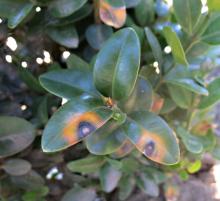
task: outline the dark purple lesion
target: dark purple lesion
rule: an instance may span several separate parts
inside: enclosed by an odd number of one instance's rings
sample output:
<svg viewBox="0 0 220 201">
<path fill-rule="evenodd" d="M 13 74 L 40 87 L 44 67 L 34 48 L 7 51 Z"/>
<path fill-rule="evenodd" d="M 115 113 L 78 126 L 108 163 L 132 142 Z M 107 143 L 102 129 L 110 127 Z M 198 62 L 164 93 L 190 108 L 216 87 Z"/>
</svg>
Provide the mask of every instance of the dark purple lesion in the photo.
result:
<svg viewBox="0 0 220 201">
<path fill-rule="evenodd" d="M 91 133 L 96 130 L 96 128 L 93 124 L 89 122 L 83 121 L 84 122 L 80 122 L 78 128 L 77 132 L 79 139 L 83 138 L 87 136 Z"/>
<path fill-rule="evenodd" d="M 155 142 L 151 140 L 150 141 L 149 140 L 145 146 L 144 151 L 144 153 L 145 155 L 150 157 L 151 156 L 152 156 L 155 150 Z"/>
</svg>

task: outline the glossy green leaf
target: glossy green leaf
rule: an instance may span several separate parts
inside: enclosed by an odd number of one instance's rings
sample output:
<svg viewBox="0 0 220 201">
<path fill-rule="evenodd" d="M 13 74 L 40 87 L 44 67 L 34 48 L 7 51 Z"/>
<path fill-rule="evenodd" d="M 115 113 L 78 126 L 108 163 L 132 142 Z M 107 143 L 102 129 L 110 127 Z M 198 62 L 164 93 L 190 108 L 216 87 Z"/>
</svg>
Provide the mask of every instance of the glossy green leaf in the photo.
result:
<svg viewBox="0 0 220 201">
<path fill-rule="evenodd" d="M 90 69 L 90 67 L 88 63 L 78 56 L 74 54 L 71 54 L 68 58 L 66 62 L 67 63 L 67 67 L 70 69 L 80 70 L 80 71 L 84 72 L 84 76 Z"/>
<path fill-rule="evenodd" d="M 140 174 L 142 175 L 138 178 L 137 183 L 137 184 L 142 191 L 143 191 L 148 195 L 154 197 L 158 197 L 159 193 L 159 188 L 158 186 L 152 178 L 148 177 L 144 174 Z"/>
<path fill-rule="evenodd" d="M 90 94 L 97 94 L 96 90 L 93 84 L 92 77 L 92 73 L 90 72 L 82 72 L 85 70 L 72 69 L 66 70 L 62 69 L 62 70 L 51 71 L 44 74 L 40 76 L 40 82 L 43 87 L 51 93 L 57 96 L 62 97 L 68 99 L 70 99 L 77 96 L 85 94 L 85 93 Z"/>
<path fill-rule="evenodd" d="M 85 158 L 72 161 L 67 164 L 68 169 L 73 172 L 84 173 L 88 173 L 95 172 L 101 167 L 102 167 L 105 162 L 105 158 L 104 157 L 89 155 L 91 156 L 85 157 Z"/>
<path fill-rule="evenodd" d="M 201 40 L 211 45 L 215 45 L 220 44 L 220 15 L 212 15 L 212 16 L 206 29 L 202 35 L 201 38 Z"/>
<path fill-rule="evenodd" d="M 25 120 L 17 117 L 4 116 L 0 116 L 0 158 L 1 158 L 13 155 L 23 150 L 29 146 L 33 141 L 35 137 L 35 130 L 32 124 Z"/>
<path fill-rule="evenodd" d="M 208 86 L 207 88 L 209 92 L 209 96 L 205 97 L 202 97 L 201 101 L 199 105 L 199 109 L 205 109 L 212 106 L 220 100 L 220 78 L 217 78 L 211 82 Z"/>
<path fill-rule="evenodd" d="M 179 161 L 180 153 L 178 144 L 177 139 L 174 133 L 168 125 L 163 119 L 156 115 L 152 113 L 145 111 L 147 112 L 136 112 L 132 113 L 124 126 L 124 129 L 129 139 L 136 145 L 137 149 L 150 159 L 156 162 L 164 164 L 174 164 Z"/>
<path fill-rule="evenodd" d="M 125 139 L 125 135 L 123 129 L 122 129 L 118 126 L 121 126 L 114 121 L 116 120 L 109 120 L 104 126 L 99 129 L 94 133 L 86 138 L 86 144 L 87 148 L 90 152 L 91 153 L 98 155 L 104 155 L 112 153 L 118 149 L 122 144 Z"/>
<path fill-rule="evenodd" d="M 91 24 L 87 29 L 85 35 L 88 42 L 91 47 L 97 50 L 101 49 L 101 48 L 106 40 L 113 34 L 113 31 L 111 27 L 101 24 Z"/>
<path fill-rule="evenodd" d="M 77 48 L 79 44 L 79 38 L 76 29 L 75 29 L 73 24 L 68 24 L 70 25 L 66 25 L 58 27 L 52 26 L 47 28 L 47 33 L 50 38 L 59 44 L 68 48 Z"/>
<path fill-rule="evenodd" d="M 220 11 L 220 4 L 218 0 L 207 0 L 207 4 L 209 9 L 209 11 Z"/>
<path fill-rule="evenodd" d="M 199 84 L 194 80 L 190 78 L 175 78 L 177 77 L 170 78 L 166 78 L 165 76 L 165 82 L 170 83 L 170 84 L 182 87 L 185 89 L 186 89 L 197 94 L 208 96 L 209 93 L 207 89 Z"/>
<path fill-rule="evenodd" d="M 15 176 L 19 176 L 23 175 L 27 173 L 31 170 L 31 164 L 27 161 L 22 159 L 18 159 L 14 158 L 16 159 L 10 159 L 4 162 L 3 166 L 2 167 L 5 171 L 6 172 L 11 175 Z"/>
<path fill-rule="evenodd" d="M 140 0 L 124 0 L 126 7 L 127 8 L 131 8 L 136 6 L 142 1 Z"/>
<path fill-rule="evenodd" d="M 149 110 L 151 107 L 153 100 L 153 90 L 151 85 L 149 81 L 142 77 L 138 77 L 135 87 L 131 95 L 125 100 L 123 100 L 118 104 L 120 108 L 121 109 L 128 114 L 129 113 L 135 111 L 149 111 Z"/>
<path fill-rule="evenodd" d="M 191 174 L 193 174 L 197 172 L 201 169 L 202 165 L 202 162 L 200 160 L 196 160 L 196 161 L 191 163 L 187 165 L 187 171 Z"/>
<path fill-rule="evenodd" d="M 142 26 L 146 26 L 149 25 L 152 21 L 153 23 L 155 13 L 154 12 L 154 1 L 152 0 L 141 0 L 141 2 L 136 6 L 134 10 L 135 12 L 135 18 L 136 18 L 138 23 L 140 23 L 138 24 Z"/>
<path fill-rule="evenodd" d="M 122 173 L 117 169 L 116 169 L 110 165 L 107 164 L 103 166 L 100 171 L 100 177 L 101 186 L 104 192 L 109 193 L 113 191 L 117 186 L 120 179 L 122 175 Z"/>
<path fill-rule="evenodd" d="M 193 93 L 187 90 L 182 87 L 177 86 L 172 84 L 167 84 L 168 88 L 168 90 L 173 101 L 181 108 L 185 108 L 185 109 L 191 106 L 193 98 L 192 94 Z M 181 97 L 180 95 L 181 93 Z"/>
<path fill-rule="evenodd" d="M 119 183 L 119 200 L 126 200 L 131 194 L 135 187 L 135 179 L 132 177 L 126 175 L 122 177 Z"/>
<path fill-rule="evenodd" d="M 187 65 L 188 65 L 188 62 L 187 62 L 185 54 L 181 43 L 176 33 L 169 27 L 165 27 L 163 30 L 163 32 L 167 42 L 171 48 L 172 50 L 172 54 L 176 62 L 180 64 Z"/>
<path fill-rule="evenodd" d="M 87 97 L 74 98 L 61 107 L 52 117 L 49 121 L 44 130 L 42 138 L 42 148 L 44 152 L 53 152 L 61 150 L 66 148 L 77 143 L 90 134 L 95 132 L 99 128 L 103 126 L 112 116 L 112 111 L 108 108 L 103 106 L 102 101 L 86 96 Z"/>
<path fill-rule="evenodd" d="M 110 0 L 99 0 L 99 14 L 100 18 L 103 22 L 109 26 L 113 26 L 115 28 L 119 28 L 123 26 L 125 22 L 126 18 L 126 9 L 124 0 L 116 0 L 118 1 Z"/>
<path fill-rule="evenodd" d="M 180 25 L 181 25 L 185 32 L 192 34 L 197 23 L 201 15 L 201 13 L 202 5 L 201 0 L 184 0 L 186 1 L 179 0 L 175 0 L 173 1 L 174 11 L 175 15 Z"/>
<path fill-rule="evenodd" d="M 181 127 L 178 127 L 177 129 L 177 133 L 181 138 L 183 143 L 188 151 L 192 153 L 197 154 L 201 153 L 203 150 L 203 146 L 202 144 L 196 136 L 190 134 L 188 131 Z"/>
<path fill-rule="evenodd" d="M 99 53 L 96 60 L 94 68 L 94 80 L 96 88 L 105 96 L 109 97 L 109 96 L 116 100 L 124 99 L 128 97 L 131 93 L 134 87 L 138 74 L 139 67 L 140 63 L 140 44 L 137 35 L 133 29 L 129 28 L 125 28 L 115 33 L 105 44 L 102 49 Z"/>
<path fill-rule="evenodd" d="M 53 16 L 60 18 L 69 16 L 70 15 L 81 8 L 87 1 L 88 0 L 53 0 L 49 5 L 49 10 Z"/>
<path fill-rule="evenodd" d="M 145 33 L 149 44 L 152 50 L 152 52 L 156 61 L 158 62 L 160 68 L 161 68 L 163 61 L 163 55 L 161 47 L 159 42 L 157 38 L 151 30 L 150 28 L 146 27 L 145 29 Z"/>
</svg>

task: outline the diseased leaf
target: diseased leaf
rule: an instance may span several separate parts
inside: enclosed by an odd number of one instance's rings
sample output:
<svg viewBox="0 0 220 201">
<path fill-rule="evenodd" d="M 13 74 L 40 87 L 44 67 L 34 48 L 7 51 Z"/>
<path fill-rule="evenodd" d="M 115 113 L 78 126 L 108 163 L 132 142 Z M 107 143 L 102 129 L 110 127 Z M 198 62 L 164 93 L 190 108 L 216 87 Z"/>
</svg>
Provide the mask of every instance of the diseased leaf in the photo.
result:
<svg viewBox="0 0 220 201">
<path fill-rule="evenodd" d="M 51 14 L 55 17 L 61 18 L 66 17 L 72 14 L 76 11 L 80 9 L 87 1 L 88 0 L 53 0 L 49 5 L 49 10 Z"/>
<path fill-rule="evenodd" d="M 70 101 L 61 107 L 52 117 L 49 121 L 44 130 L 42 138 L 42 148 L 44 152 L 53 152 L 61 150 L 66 148 L 77 143 L 90 134 L 95 132 L 99 128 L 103 126 L 112 116 L 112 111 L 108 108 L 103 106 L 103 102 L 98 99 L 96 99 L 89 97 L 79 98 L 74 98 Z"/>
<path fill-rule="evenodd" d="M 126 18 L 126 9 L 125 5 L 124 0 L 116 0 L 118 1 L 110 0 L 99 0 L 99 11 L 100 19 L 106 24 L 115 28 L 119 28 L 123 26 L 125 22 Z"/>
<path fill-rule="evenodd" d="M 88 173 L 95 172 L 101 167 L 102 167 L 105 162 L 105 158 L 100 156 L 95 156 L 91 155 L 86 157 L 85 158 L 72 161 L 67 164 L 68 169 L 73 172 L 84 173 Z"/>
<path fill-rule="evenodd" d="M 205 97 L 202 97 L 201 101 L 199 105 L 199 109 L 205 109 L 212 106 L 220 100 L 220 78 L 217 78 L 209 84 L 207 88 L 209 92 L 209 96 Z"/>
<path fill-rule="evenodd" d="M 35 137 L 35 130 L 32 124 L 31 124 L 27 121 L 21 118 L 8 116 L 0 116 L 0 158 L 2 158 L 10 156 L 15 154 L 23 150 L 29 146 L 33 141 Z"/>
<path fill-rule="evenodd" d="M 172 52 L 172 54 L 176 62 L 180 64 L 187 65 L 188 65 L 188 62 L 187 62 L 185 54 L 181 43 L 176 33 L 169 27 L 165 27 L 163 30 L 164 35 L 168 44 L 170 45 Z"/>
<path fill-rule="evenodd" d="M 102 49 L 97 56 L 94 68 L 94 82 L 96 87 L 104 96 L 111 97 L 116 100 L 125 99 L 131 94 L 135 84 L 138 74 L 139 67 L 140 63 L 140 44 L 137 35 L 133 29 L 129 28 L 125 28 L 115 33 L 105 44 Z"/>
<path fill-rule="evenodd" d="M 187 33 L 192 34 L 197 23 L 201 15 L 202 4 L 201 0 L 184 0 L 186 1 L 178 0 L 174 0 L 173 2 L 174 12 L 177 19 L 179 23 Z"/>
<path fill-rule="evenodd" d="M 127 155 L 128 154 L 134 149 L 134 145 L 131 143 L 129 139 L 126 139 L 117 150 L 113 153 L 110 155 L 114 158 L 121 158 Z"/>
<path fill-rule="evenodd" d="M 179 161 L 180 153 L 177 139 L 174 133 L 164 120 L 158 116 L 152 113 L 145 111 L 147 112 L 135 112 L 130 115 L 129 118 L 124 125 L 124 129 L 129 139 L 134 143 L 138 150 L 144 154 L 148 158 L 156 162 L 164 164 L 174 164 Z"/>
</svg>

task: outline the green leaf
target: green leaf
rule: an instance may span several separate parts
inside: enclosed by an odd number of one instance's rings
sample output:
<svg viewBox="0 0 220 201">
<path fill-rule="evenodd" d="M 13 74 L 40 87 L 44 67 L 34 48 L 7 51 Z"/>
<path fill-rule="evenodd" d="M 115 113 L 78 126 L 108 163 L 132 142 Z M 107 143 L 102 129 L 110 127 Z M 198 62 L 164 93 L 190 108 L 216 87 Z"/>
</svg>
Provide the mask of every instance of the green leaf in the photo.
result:
<svg viewBox="0 0 220 201">
<path fill-rule="evenodd" d="M 19 176 L 24 175 L 30 171 L 31 169 L 31 164 L 27 161 L 22 159 L 18 159 L 14 158 L 16 159 L 10 159 L 4 162 L 3 166 L 2 167 L 5 171 L 6 172 L 11 175 L 15 176 Z"/>
<path fill-rule="evenodd" d="M 97 95 L 97 92 L 93 84 L 92 72 L 85 72 L 85 70 L 71 69 L 67 70 L 61 69 L 63 70 L 56 70 L 48 72 L 42 75 L 41 75 L 39 79 L 42 86 L 51 93 L 57 96 L 62 97 L 68 99 L 85 94 Z M 69 62 L 70 64 L 70 59 Z"/>
<path fill-rule="evenodd" d="M 132 174 L 130 175 L 135 174 L 133 173 L 140 169 L 140 165 L 138 161 L 133 158 L 129 157 L 127 157 L 121 160 L 122 164 L 122 168 L 121 171 L 128 174 Z"/>
<path fill-rule="evenodd" d="M 199 104 L 199 109 L 204 109 L 208 108 L 212 106 L 220 100 L 220 78 L 217 78 L 209 84 L 207 88 L 209 92 L 209 96 L 205 97 L 202 97 L 202 98 Z"/>
<path fill-rule="evenodd" d="M 202 162 L 200 160 L 196 160 L 196 161 L 187 165 L 187 171 L 191 174 L 193 174 L 197 172 L 201 169 L 202 165 Z"/>
<path fill-rule="evenodd" d="M 129 139 L 136 145 L 137 149 L 150 159 L 156 162 L 164 164 L 174 164 L 179 161 L 180 153 L 178 144 L 177 139 L 174 133 L 164 120 L 158 116 L 152 113 L 146 111 L 144 112 L 136 112 L 132 113 L 124 126 L 125 131 Z"/>
<path fill-rule="evenodd" d="M 36 92 L 40 93 L 44 93 L 46 92 L 42 87 L 39 82 L 28 69 L 20 67 L 21 66 L 17 66 L 17 69 L 20 77 L 24 82 L 27 86 L 28 88 Z"/>
<path fill-rule="evenodd" d="M 183 143 L 188 151 L 195 154 L 200 154 L 203 150 L 203 146 L 202 144 L 196 136 L 190 134 L 188 131 L 181 127 L 178 127 L 177 129 L 177 133 L 181 138 Z"/>
<path fill-rule="evenodd" d="M 74 54 L 71 54 L 68 58 L 66 62 L 67 63 L 67 67 L 70 69 L 73 69 L 82 71 L 86 73 L 91 69 L 88 63 L 86 62 L 78 56 Z"/>
<path fill-rule="evenodd" d="M 140 63 L 140 45 L 138 37 L 134 30 L 130 28 L 124 28 L 114 34 L 105 44 L 102 49 L 99 53 L 96 60 L 94 68 L 94 80 L 96 88 L 101 92 L 104 96 L 111 97 L 116 100 L 125 99 L 131 94 L 134 87 L 138 74 L 139 67 Z"/>
<path fill-rule="evenodd" d="M 202 5 L 201 0 L 184 0 L 186 1 L 179 0 L 175 0 L 173 1 L 174 11 L 175 15 L 180 25 L 181 25 L 185 32 L 189 33 L 190 35 L 192 34 L 197 23 L 201 15 L 201 13 Z"/>
<path fill-rule="evenodd" d="M 220 11 L 220 5 L 219 0 L 207 0 L 207 4 L 209 9 L 209 11 Z"/>
<path fill-rule="evenodd" d="M 82 159 L 75 160 L 67 164 L 68 169 L 73 172 L 84 173 L 90 173 L 95 172 L 101 167 L 102 167 L 105 162 L 105 158 L 100 156 L 95 156 L 91 155 Z"/>
<path fill-rule="evenodd" d="M 103 24 L 91 24 L 87 29 L 85 35 L 88 42 L 91 47 L 97 50 L 101 49 L 101 48 L 106 40 L 113 34 L 113 32 L 112 28 Z"/>
<path fill-rule="evenodd" d="M 175 103 L 172 99 L 168 98 L 166 98 L 165 97 L 164 102 L 162 109 L 160 110 L 160 114 L 166 114 L 171 112 L 176 108 L 176 104 Z"/>
<path fill-rule="evenodd" d="M 37 109 L 37 116 L 39 120 L 41 125 L 42 125 L 46 124 L 49 118 L 48 117 L 48 96 L 44 96 L 39 105 Z"/>
<path fill-rule="evenodd" d="M 72 14 L 76 11 L 80 9 L 87 1 L 88 0 L 53 0 L 49 5 L 49 10 L 51 14 L 55 17 L 60 18 L 66 17 Z"/>
<path fill-rule="evenodd" d="M 158 62 L 160 69 L 163 63 L 163 55 L 162 50 L 160 44 L 158 40 L 154 34 L 151 30 L 150 28 L 146 27 L 145 29 L 145 33 L 149 44 L 151 48 L 155 59 Z"/>
<path fill-rule="evenodd" d="M 175 78 L 177 77 L 169 78 L 165 77 L 164 81 L 173 85 L 179 86 L 184 88 L 185 89 L 186 89 L 197 94 L 208 96 L 209 93 L 207 89 L 199 84 L 194 80 L 190 78 Z"/>
<path fill-rule="evenodd" d="M 96 197 L 96 193 L 94 189 L 85 189 L 78 186 L 75 187 L 65 193 L 66 194 L 62 197 L 61 201 L 80 201 L 78 200 L 83 201 L 94 201 Z"/>
<path fill-rule="evenodd" d="M 100 170 L 100 176 L 99 176 L 101 183 L 102 190 L 107 193 L 109 193 L 113 191 L 117 186 L 120 179 L 122 175 L 122 173 L 117 169 L 116 169 L 110 165 L 106 164 Z"/>
<path fill-rule="evenodd" d="M 114 168 L 120 170 L 122 167 L 122 162 L 118 160 L 113 159 L 106 157 L 107 162 Z"/>
<path fill-rule="evenodd" d="M 98 155 L 104 155 L 112 153 L 118 149 L 122 144 L 125 139 L 124 131 L 118 126 L 121 126 L 114 121 L 116 120 L 109 120 L 104 126 L 99 129 L 94 133 L 86 138 L 86 144 L 87 148 L 90 152 L 91 153 Z"/>
<path fill-rule="evenodd" d="M 143 191 L 148 195 L 154 197 L 158 197 L 159 193 L 159 188 L 155 181 L 151 178 L 146 176 L 145 174 L 141 174 L 141 177 L 138 177 L 137 182 L 137 184 L 142 191 Z"/>
<path fill-rule="evenodd" d="M 180 64 L 187 65 L 188 65 L 188 62 L 187 62 L 185 54 L 181 43 L 176 33 L 169 27 L 165 27 L 163 30 L 163 32 L 167 42 L 171 48 L 172 50 L 172 54 L 176 62 Z"/>
<path fill-rule="evenodd" d="M 135 7 L 142 1 L 140 0 L 124 0 L 126 7 L 126 8 L 130 8 Z"/>
<path fill-rule="evenodd" d="M 220 15 L 212 15 L 211 19 L 210 19 L 207 27 L 203 34 L 202 33 L 201 40 L 211 45 L 215 45 L 220 44 Z"/>
<path fill-rule="evenodd" d="M 135 179 L 133 177 L 125 175 L 125 176 L 122 177 L 119 183 L 119 200 L 126 200 L 131 194 L 135 187 Z"/>
<path fill-rule="evenodd" d="M 181 108 L 187 109 L 187 108 L 191 106 L 193 98 L 192 94 L 193 93 L 187 90 L 182 87 L 180 87 L 176 85 L 171 84 L 167 84 L 168 90 L 173 101 Z M 180 95 L 181 93 L 181 97 Z"/>
<path fill-rule="evenodd" d="M 16 117 L 4 116 L 0 116 L 0 158 L 1 158 L 13 155 L 23 150 L 29 146 L 33 141 L 35 137 L 35 130 L 33 126 L 27 121 L 23 119 Z"/>
<path fill-rule="evenodd" d="M 68 48 L 77 48 L 79 44 L 79 38 L 76 29 L 75 29 L 73 24 L 68 24 L 70 25 L 66 25 L 58 27 L 53 26 L 49 27 L 48 27 L 46 31 L 49 37 L 53 40 L 59 44 L 64 46 Z"/>
<path fill-rule="evenodd" d="M 155 17 L 153 16 L 155 15 L 154 10 L 154 1 L 152 0 L 141 0 L 141 2 L 136 6 L 134 10 L 135 12 L 135 18 L 136 18 L 138 23 L 140 24 L 138 25 L 144 26 L 148 25 L 153 22 Z"/>
<path fill-rule="evenodd" d="M 42 138 L 42 148 L 44 152 L 53 152 L 61 150 L 66 148 L 77 143 L 90 134 L 95 132 L 99 128 L 103 126 L 112 116 L 112 111 L 108 108 L 103 106 L 102 100 L 93 98 L 87 96 L 85 97 L 73 98 L 59 109 L 52 117 L 49 121 L 44 130 Z"/>
</svg>

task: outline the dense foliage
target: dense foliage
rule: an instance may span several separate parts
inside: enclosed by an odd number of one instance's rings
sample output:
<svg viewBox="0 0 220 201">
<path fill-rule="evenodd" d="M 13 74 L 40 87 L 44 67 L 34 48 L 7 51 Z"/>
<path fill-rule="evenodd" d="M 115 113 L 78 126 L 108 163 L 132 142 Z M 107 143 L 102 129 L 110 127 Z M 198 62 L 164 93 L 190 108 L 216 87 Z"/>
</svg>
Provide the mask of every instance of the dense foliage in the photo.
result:
<svg viewBox="0 0 220 201">
<path fill-rule="evenodd" d="M 106 200 L 125 200 L 138 189 L 153 197 L 158 197 L 163 186 L 164 196 L 169 199 L 176 195 L 175 178 L 187 180 L 190 174 L 198 172 L 202 165 L 201 161 L 203 154 L 209 152 L 215 159 L 220 159 L 220 141 L 215 123 L 215 105 L 220 99 L 220 79 L 218 75 L 220 35 L 220 2 L 216 0 L 208 0 L 206 4 L 200 0 L 173 0 L 173 6 L 166 0 L 47 0 L 0 0 L 0 103 L 0 200 L 8 200 L 37 201 L 42 200 L 83 201 Z M 18 41 L 14 49 L 9 43 L 14 38 Z"/>
</svg>

